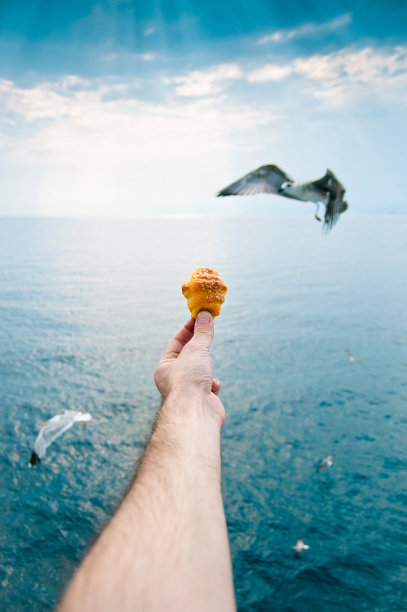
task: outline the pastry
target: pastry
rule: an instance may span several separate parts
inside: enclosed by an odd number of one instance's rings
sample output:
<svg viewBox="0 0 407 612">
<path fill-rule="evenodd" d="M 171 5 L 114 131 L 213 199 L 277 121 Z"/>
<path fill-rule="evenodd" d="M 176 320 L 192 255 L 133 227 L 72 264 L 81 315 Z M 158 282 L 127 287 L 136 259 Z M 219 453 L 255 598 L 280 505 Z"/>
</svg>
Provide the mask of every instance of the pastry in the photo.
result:
<svg viewBox="0 0 407 612">
<path fill-rule="evenodd" d="M 182 292 L 187 300 L 188 309 L 190 309 L 192 318 L 195 319 L 199 311 L 204 310 L 209 311 L 214 318 L 219 315 L 221 307 L 225 299 L 225 295 L 227 291 L 227 287 L 220 277 L 219 273 L 209 268 L 203 267 L 199 267 L 194 269 L 189 280 L 182 285 Z"/>
</svg>

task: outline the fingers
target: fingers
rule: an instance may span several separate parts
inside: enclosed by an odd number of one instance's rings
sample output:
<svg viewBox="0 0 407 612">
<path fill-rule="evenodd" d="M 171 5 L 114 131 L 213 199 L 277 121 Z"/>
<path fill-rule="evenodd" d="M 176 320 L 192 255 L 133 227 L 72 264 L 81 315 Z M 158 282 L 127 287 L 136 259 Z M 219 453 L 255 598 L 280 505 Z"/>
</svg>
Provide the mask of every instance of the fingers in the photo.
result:
<svg viewBox="0 0 407 612">
<path fill-rule="evenodd" d="M 163 358 L 177 358 L 183 348 L 189 341 L 193 337 L 194 333 L 194 329 L 195 321 L 191 318 L 175 335 L 170 341 L 168 345 L 163 354 Z"/>
<path fill-rule="evenodd" d="M 221 384 L 219 380 L 218 379 L 214 379 L 213 378 L 211 391 L 216 395 L 218 395 L 220 391 L 221 387 Z"/>
<path fill-rule="evenodd" d="M 200 311 L 196 318 L 194 330 L 194 340 L 200 344 L 209 348 L 214 334 L 214 325 L 212 316 L 209 312 L 205 311 Z"/>
</svg>

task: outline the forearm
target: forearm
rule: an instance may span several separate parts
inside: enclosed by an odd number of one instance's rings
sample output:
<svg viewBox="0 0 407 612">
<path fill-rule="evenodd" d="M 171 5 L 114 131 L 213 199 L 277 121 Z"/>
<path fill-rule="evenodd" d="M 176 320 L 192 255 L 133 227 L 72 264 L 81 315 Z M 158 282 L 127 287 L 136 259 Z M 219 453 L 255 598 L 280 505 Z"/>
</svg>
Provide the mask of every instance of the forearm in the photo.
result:
<svg viewBox="0 0 407 612">
<path fill-rule="evenodd" d="M 142 610 L 146 612 L 158 610 L 221 611 L 235 610 L 229 547 L 221 491 L 220 428 L 216 420 L 205 411 L 200 400 L 192 397 L 188 399 L 170 396 L 162 408 L 135 480 L 121 506 L 79 569 L 64 599 L 61 610 Z"/>
</svg>

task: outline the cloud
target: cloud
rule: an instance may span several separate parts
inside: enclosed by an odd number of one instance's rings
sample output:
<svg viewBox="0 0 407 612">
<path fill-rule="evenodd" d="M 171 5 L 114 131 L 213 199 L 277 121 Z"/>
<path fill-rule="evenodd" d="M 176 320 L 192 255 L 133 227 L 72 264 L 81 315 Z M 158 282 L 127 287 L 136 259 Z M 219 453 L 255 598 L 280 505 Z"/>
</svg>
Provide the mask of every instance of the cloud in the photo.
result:
<svg viewBox="0 0 407 612">
<path fill-rule="evenodd" d="M 293 63 L 293 70 L 297 74 L 317 84 L 312 95 L 328 105 L 339 107 L 348 105 L 361 97 L 375 96 L 376 100 L 393 98 L 395 102 L 407 99 L 407 48 L 399 46 L 395 48 L 376 50 L 370 47 L 355 51 L 346 50 L 326 55 L 315 55 L 308 58 L 297 58 Z"/>
<path fill-rule="evenodd" d="M 183 97 L 197 97 L 213 95 L 221 93 L 227 86 L 229 82 L 243 77 L 243 73 L 238 64 L 222 64 L 205 70 L 197 71 L 193 71 L 184 76 L 179 76 L 165 79 L 165 84 L 175 84 L 175 91 L 178 96 Z"/>
<path fill-rule="evenodd" d="M 80 78 L 76 75 L 68 75 L 55 82 L 44 82 L 30 88 L 19 88 L 12 81 L 0 80 L 0 96 L 2 93 L 3 103 L 5 109 L 24 118 L 26 122 L 34 122 L 38 120 L 60 120 L 68 117 L 72 118 L 76 116 L 80 117 L 86 110 L 98 104 L 105 97 L 121 98 L 128 90 L 129 84 L 102 82 L 98 79 L 92 80 Z"/>
<path fill-rule="evenodd" d="M 125 77 L 83 78 L 75 74 L 25 87 L 8 80 L 0 80 L 0 158 L 2 166 L 2 202 L 16 200 L 16 184 L 21 185 L 21 202 L 39 200 L 42 214 L 90 214 L 111 213 L 134 214 L 141 210 L 145 213 L 155 201 L 163 208 L 182 203 L 195 209 L 224 182 L 225 170 L 231 180 L 244 170 L 243 160 L 248 160 L 248 168 L 273 160 L 284 165 L 298 148 L 298 158 L 304 160 L 304 132 L 308 130 L 315 145 L 313 155 L 320 156 L 322 165 L 333 147 L 326 151 L 326 120 L 339 127 L 345 115 L 338 112 L 345 108 L 367 111 L 382 105 L 389 117 L 391 108 L 401 108 L 407 101 L 407 46 L 381 48 L 345 49 L 327 54 L 298 57 L 280 64 L 227 63 L 165 79 L 166 88 L 152 76 L 150 81 Z"/>
<path fill-rule="evenodd" d="M 407 47 L 398 46 L 393 48 L 375 49 L 369 46 L 359 50 L 346 49 L 328 54 L 317 54 L 307 57 L 299 57 L 286 64 L 267 64 L 247 73 L 246 78 L 249 83 L 264 83 L 281 81 L 290 77 L 298 92 L 317 98 L 323 105 L 340 108 L 352 104 L 364 97 L 374 96 L 375 100 L 399 101 L 407 99 Z M 284 90 L 280 90 L 281 96 Z"/>
<path fill-rule="evenodd" d="M 66 86 L 64 81 L 60 83 L 58 88 L 53 90 L 48 84 L 39 85 L 30 89 L 26 89 L 15 87 L 13 83 L 9 81 L 0 81 L 0 91 L 3 95 L 5 106 L 7 111 L 12 111 L 17 114 L 24 114 L 25 121 L 30 122 L 40 119 L 49 118 L 56 119 L 65 115 L 69 112 L 70 105 L 69 98 L 57 90 L 63 90 Z"/>
<path fill-rule="evenodd" d="M 67 75 L 60 80 L 60 86 L 63 90 L 67 90 L 79 88 L 85 88 L 91 86 L 91 82 L 87 79 L 82 78 L 77 75 Z"/>
<path fill-rule="evenodd" d="M 268 64 L 251 72 L 247 74 L 247 81 L 257 83 L 272 81 L 279 81 L 287 77 L 293 72 L 293 68 L 289 65 Z"/>
<path fill-rule="evenodd" d="M 296 74 L 301 75 L 309 79 L 320 81 L 331 80 L 339 78 L 343 72 L 344 59 L 342 54 L 318 55 L 319 54 L 306 58 L 298 58 L 293 61 L 293 69 Z"/>
<path fill-rule="evenodd" d="M 0 158 L 4 168 L 30 169 L 40 185 L 37 190 L 42 214 L 52 214 L 55 209 L 61 214 L 96 214 L 112 212 L 114 204 L 127 214 L 134 214 L 140 208 L 145 211 L 151 203 L 169 204 L 169 186 L 178 178 L 178 184 L 170 189 L 172 196 L 189 201 L 194 185 L 210 182 L 212 174 L 202 169 L 211 166 L 221 168 L 235 151 L 248 151 L 248 134 L 254 135 L 276 118 L 270 109 L 257 109 L 243 103 L 232 102 L 222 95 L 189 100 L 177 98 L 163 102 L 149 102 L 136 98 L 126 83 L 101 84 L 98 79 L 84 81 L 71 75 L 57 81 L 38 84 L 33 87 L 19 87 L 11 81 L 0 81 L 0 116 L 14 122 L 7 125 L 2 121 L 0 141 Z M 110 97 L 119 89 L 128 92 L 126 96 Z M 32 194 L 35 190 L 27 184 L 25 188 Z M 197 194 L 194 202 L 205 196 Z M 12 185 L 7 189 L 13 193 Z"/>
<path fill-rule="evenodd" d="M 241 104 L 229 104 L 223 96 L 205 97 L 201 100 L 169 103 L 147 102 L 131 96 L 112 98 L 109 94 L 128 91 L 129 87 L 124 83 L 105 84 L 101 85 L 97 79 L 93 82 L 71 75 L 53 83 L 42 83 L 30 88 L 17 87 L 12 81 L 0 81 L 0 93 L 8 115 L 30 124 L 37 123 L 37 129 L 48 138 L 38 140 L 36 150 L 51 149 L 55 152 L 64 148 L 63 144 L 72 141 L 81 133 L 80 148 L 86 147 L 87 137 L 91 134 L 109 140 L 110 146 L 122 148 L 127 146 L 131 149 L 139 148 L 145 152 L 156 136 L 161 155 L 167 143 L 174 152 L 173 138 L 177 137 L 181 141 L 191 139 L 197 149 L 195 138 L 199 133 L 204 143 L 211 131 L 210 127 L 216 128 L 211 134 L 225 135 L 243 126 L 250 127 L 268 122 L 275 117 L 270 111 L 263 113 Z M 51 133 L 64 134 L 64 138 L 50 138 Z M 83 87 L 78 89 L 80 82 Z"/>
<path fill-rule="evenodd" d="M 340 108 L 354 103 L 362 98 L 374 95 L 376 100 L 385 99 L 391 101 L 392 95 L 396 103 L 399 96 L 405 100 L 407 80 L 407 46 L 379 48 L 367 47 L 358 50 L 347 48 L 327 54 L 316 54 L 306 57 L 298 57 L 284 64 L 268 63 L 247 71 L 237 63 L 214 66 L 205 70 L 193 71 L 185 75 L 165 79 L 166 85 L 175 85 L 175 92 L 178 97 L 203 98 L 225 92 L 231 83 L 239 81 L 236 90 L 230 96 L 239 95 L 243 98 L 250 90 L 246 83 L 265 86 L 269 83 L 278 84 L 279 102 L 275 100 L 275 104 L 280 104 L 287 90 L 284 82 L 287 81 L 287 87 L 296 87 L 297 94 L 301 93 L 305 97 L 318 99 L 322 105 Z M 273 91 L 269 90 L 268 95 L 273 96 Z"/>
<path fill-rule="evenodd" d="M 282 30 L 276 31 L 259 39 L 257 42 L 262 45 L 272 42 L 285 42 L 297 38 L 308 37 L 328 33 L 344 27 L 352 22 L 352 13 L 345 13 L 325 22 L 320 23 L 314 22 L 303 24 L 291 29 Z"/>
</svg>

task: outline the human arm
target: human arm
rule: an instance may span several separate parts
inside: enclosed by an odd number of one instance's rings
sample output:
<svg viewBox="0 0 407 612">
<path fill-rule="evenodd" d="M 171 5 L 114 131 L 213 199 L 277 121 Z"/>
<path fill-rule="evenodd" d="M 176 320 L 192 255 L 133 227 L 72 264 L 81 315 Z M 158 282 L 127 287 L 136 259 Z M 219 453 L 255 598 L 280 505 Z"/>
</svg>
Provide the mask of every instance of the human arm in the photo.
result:
<svg viewBox="0 0 407 612">
<path fill-rule="evenodd" d="M 155 426 L 134 481 L 120 507 L 83 562 L 70 585 L 60 606 L 60 612 L 81 611 L 92 612 L 109 610 L 154 612 L 158 611 L 227 612 L 235 610 L 232 571 L 221 489 L 220 431 L 225 419 L 224 407 L 218 396 L 220 384 L 212 379 L 212 367 L 209 348 L 213 335 L 213 319 L 208 313 L 199 313 L 196 324 L 191 319 L 171 340 L 155 372 L 155 380 L 163 401 Z"/>
</svg>

